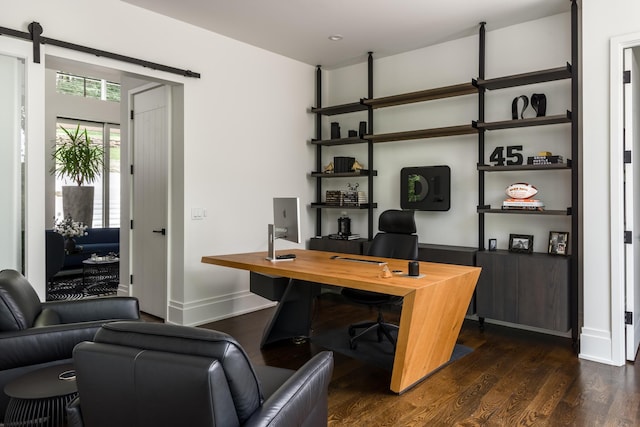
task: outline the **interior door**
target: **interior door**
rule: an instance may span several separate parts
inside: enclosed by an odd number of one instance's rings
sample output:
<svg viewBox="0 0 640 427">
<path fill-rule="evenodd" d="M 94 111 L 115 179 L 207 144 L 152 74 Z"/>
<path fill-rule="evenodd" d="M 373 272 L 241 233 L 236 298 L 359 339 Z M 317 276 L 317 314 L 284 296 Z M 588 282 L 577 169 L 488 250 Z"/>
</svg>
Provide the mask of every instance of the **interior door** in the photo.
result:
<svg viewBox="0 0 640 427">
<path fill-rule="evenodd" d="M 167 314 L 168 240 L 168 226 L 169 130 L 170 92 L 168 86 L 159 86 L 133 95 L 132 146 L 133 182 L 131 203 L 133 211 L 133 219 L 131 257 L 132 287 L 133 295 L 139 298 L 141 310 L 152 315 L 165 319 Z"/>
<path fill-rule="evenodd" d="M 637 83 L 640 77 L 635 54 L 633 49 L 625 49 L 624 62 L 625 71 L 630 77 L 624 85 L 624 144 L 626 156 L 624 171 L 624 211 L 625 231 L 631 234 L 625 245 L 625 286 L 626 290 L 625 309 L 627 313 L 626 330 L 626 359 L 634 362 L 640 341 L 640 249 L 638 243 L 640 239 L 640 198 L 635 196 L 635 191 L 640 190 L 640 159 L 640 139 L 640 133 L 637 127 L 639 122 L 637 117 L 640 112 L 640 87 Z"/>
<path fill-rule="evenodd" d="M 0 54 L 0 181 L 2 185 L 3 200 L 8 204 L 8 209 L 0 209 L 0 233 L 3 237 L 0 244 L 0 257 L 3 261 L 3 268 L 11 268 L 24 273 L 22 239 L 23 223 L 22 194 L 24 171 L 24 142 L 22 136 L 24 131 L 21 113 L 24 109 L 25 62 L 23 58 Z"/>
</svg>

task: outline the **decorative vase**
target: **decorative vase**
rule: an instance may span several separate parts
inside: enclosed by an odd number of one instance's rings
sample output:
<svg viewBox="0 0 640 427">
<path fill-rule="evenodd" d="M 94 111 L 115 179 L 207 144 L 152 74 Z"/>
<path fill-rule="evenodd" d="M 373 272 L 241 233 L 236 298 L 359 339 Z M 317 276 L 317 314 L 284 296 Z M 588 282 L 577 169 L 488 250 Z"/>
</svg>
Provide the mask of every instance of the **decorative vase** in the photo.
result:
<svg viewBox="0 0 640 427">
<path fill-rule="evenodd" d="M 65 239 L 64 248 L 67 253 L 72 253 L 75 251 L 76 245 L 74 238 L 70 237 L 66 238 Z"/>
<path fill-rule="evenodd" d="M 74 221 L 81 222 L 85 225 L 90 228 L 92 227 L 94 196 L 94 186 L 63 186 L 63 213 L 65 218 L 70 216 Z"/>
</svg>

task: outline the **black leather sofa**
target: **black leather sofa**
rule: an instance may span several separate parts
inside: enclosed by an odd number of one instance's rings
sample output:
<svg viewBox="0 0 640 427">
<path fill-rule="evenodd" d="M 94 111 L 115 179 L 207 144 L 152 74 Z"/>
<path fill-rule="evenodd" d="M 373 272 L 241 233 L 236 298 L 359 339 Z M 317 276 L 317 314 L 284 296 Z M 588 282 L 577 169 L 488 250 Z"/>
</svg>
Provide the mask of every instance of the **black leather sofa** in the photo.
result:
<svg viewBox="0 0 640 427">
<path fill-rule="evenodd" d="M 76 371 L 79 396 L 67 406 L 68 424 L 72 427 L 102 427 L 125 426 L 147 427 L 182 426 L 196 427 L 259 426 L 302 426 L 311 427 L 327 425 L 327 394 L 333 368 L 333 354 L 326 351 L 319 353 L 296 371 L 280 368 L 252 365 L 246 353 L 233 338 L 225 333 L 199 328 L 156 323 L 130 322 L 115 322 L 104 325 L 97 333 L 94 341 L 78 344 L 74 350 L 73 359 Z"/>
<path fill-rule="evenodd" d="M 3 391 L 6 384 L 25 373 L 44 367 L 71 362 L 73 349 L 80 342 L 92 340 L 97 330 L 106 322 L 117 320 L 139 320 L 138 299 L 130 297 L 111 297 L 72 301 L 40 302 L 38 295 L 24 276 L 15 270 L 1 270 L 0 275 L 0 420 L 3 420 L 9 399 Z"/>
</svg>

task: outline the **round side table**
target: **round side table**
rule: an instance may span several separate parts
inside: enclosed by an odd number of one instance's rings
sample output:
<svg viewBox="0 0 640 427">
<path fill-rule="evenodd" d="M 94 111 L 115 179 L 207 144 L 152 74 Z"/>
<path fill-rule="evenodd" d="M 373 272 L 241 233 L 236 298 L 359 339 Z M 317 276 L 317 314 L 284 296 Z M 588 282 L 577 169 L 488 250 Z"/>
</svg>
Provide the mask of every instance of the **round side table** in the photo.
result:
<svg viewBox="0 0 640 427">
<path fill-rule="evenodd" d="M 5 427 L 19 427 L 34 426 L 53 427 L 66 426 L 66 405 L 77 396 L 77 388 L 75 378 L 75 372 L 71 363 L 43 368 L 26 374 L 17 378 L 5 386 L 4 391 L 10 398 L 5 417 L 4 423 Z"/>
</svg>

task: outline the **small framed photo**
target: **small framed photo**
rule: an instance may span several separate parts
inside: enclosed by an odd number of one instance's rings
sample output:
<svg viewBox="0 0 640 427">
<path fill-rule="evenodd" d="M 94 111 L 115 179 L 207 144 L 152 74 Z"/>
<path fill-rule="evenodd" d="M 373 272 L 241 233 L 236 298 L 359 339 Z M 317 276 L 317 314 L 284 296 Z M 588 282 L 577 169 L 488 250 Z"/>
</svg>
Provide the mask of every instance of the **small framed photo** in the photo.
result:
<svg viewBox="0 0 640 427">
<path fill-rule="evenodd" d="M 510 234 L 509 241 L 509 252 L 526 253 L 532 253 L 533 249 L 533 235 Z"/>
<path fill-rule="evenodd" d="M 549 235 L 549 242 L 548 253 L 556 255 L 568 255 L 569 232 L 563 232 L 551 231 Z"/>
<path fill-rule="evenodd" d="M 489 238 L 488 250 L 491 251 L 496 251 L 497 249 L 497 239 L 493 238 L 491 238 L 490 240 Z"/>
</svg>

